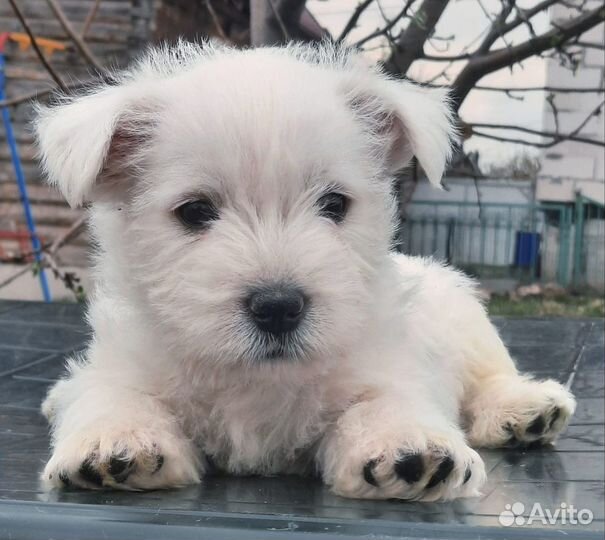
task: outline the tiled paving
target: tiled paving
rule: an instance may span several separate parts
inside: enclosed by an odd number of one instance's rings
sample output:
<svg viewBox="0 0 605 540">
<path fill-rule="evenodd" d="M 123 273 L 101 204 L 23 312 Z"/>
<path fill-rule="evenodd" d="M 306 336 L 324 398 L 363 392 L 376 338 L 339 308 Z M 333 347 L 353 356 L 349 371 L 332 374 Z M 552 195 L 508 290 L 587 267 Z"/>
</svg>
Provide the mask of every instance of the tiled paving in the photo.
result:
<svg viewBox="0 0 605 540">
<path fill-rule="evenodd" d="M 83 347 L 89 332 L 83 320 L 83 311 L 78 305 L 0 302 L 0 538 L 276 538 L 305 533 L 321 538 L 350 538 L 368 535 L 376 537 L 483 539 L 603 538 L 605 514 L 604 471 L 604 426 L 605 414 L 604 329 L 602 320 L 501 319 L 496 321 L 521 368 L 542 377 L 550 376 L 570 383 L 578 399 L 578 410 L 570 426 L 555 448 L 516 450 L 482 451 L 489 473 L 482 498 L 432 504 L 346 500 L 330 494 L 317 480 L 291 477 L 258 478 L 210 477 L 202 485 L 176 490 L 142 493 L 69 491 L 45 493 L 39 489 L 38 475 L 48 454 L 48 432 L 38 408 L 49 384 L 61 375 L 65 355 Z M 545 511 L 555 512 L 562 504 L 591 511 L 593 522 L 583 525 L 558 522 L 554 525 L 540 523 L 539 513 L 531 525 L 526 522 L 536 502 Z M 498 516 L 515 502 L 523 504 L 524 525 L 501 526 Z"/>
</svg>

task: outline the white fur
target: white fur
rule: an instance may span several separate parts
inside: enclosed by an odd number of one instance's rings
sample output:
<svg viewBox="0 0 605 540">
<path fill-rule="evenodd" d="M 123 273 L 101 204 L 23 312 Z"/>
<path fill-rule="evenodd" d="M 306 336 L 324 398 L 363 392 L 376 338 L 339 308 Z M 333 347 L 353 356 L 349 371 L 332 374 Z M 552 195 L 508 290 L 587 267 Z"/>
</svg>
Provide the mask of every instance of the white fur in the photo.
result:
<svg viewBox="0 0 605 540">
<path fill-rule="evenodd" d="M 390 176 L 415 154 L 431 180 L 438 184 L 450 152 L 451 121 L 444 93 L 393 80 L 363 64 L 354 54 L 328 46 L 272 48 L 245 51 L 181 44 L 175 50 L 156 49 L 117 82 L 40 112 L 36 128 L 46 174 L 74 206 L 90 200 L 92 231 L 99 245 L 95 264 L 98 286 L 91 296 L 89 318 L 95 334 L 82 359 L 71 361 L 69 375 L 52 389 L 42 408 L 53 426 L 53 454 L 41 477 L 52 486 L 64 479 L 85 487 L 94 487 L 81 469 L 83 461 L 99 472 L 103 485 L 133 489 L 167 487 L 198 482 L 205 472 L 204 454 L 232 473 L 305 472 L 315 467 L 335 492 L 347 496 L 430 500 L 478 494 L 485 477 L 482 460 L 466 441 L 482 445 L 502 444 L 512 429 L 520 440 L 553 439 L 565 426 L 574 406 L 573 397 L 556 382 L 539 382 L 520 376 L 466 276 L 434 262 L 389 253 L 395 215 Z M 260 359 L 262 346 L 241 305 L 247 286 L 285 280 L 298 284 L 310 299 L 309 312 L 286 357 L 272 361 Z M 172 213 L 181 203 L 203 195 L 212 197 L 220 208 L 220 218 L 204 233 L 188 233 Z M 353 200 L 344 222 L 338 225 L 317 214 L 316 200 L 329 186 L 337 186 Z M 393 472 L 404 454 L 422 454 L 423 478 L 408 483 Z M 526 429 L 537 416 L 559 410 L 559 419 L 541 436 L 526 437 Z M 112 454 L 132 459 L 133 474 L 116 483 L 109 466 Z M 451 475 L 431 489 L 425 488 L 446 455 L 454 460 Z M 363 478 L 370 462 L 377 487 Z M 165 458 L 158 471 L 156 456 Z"/>
</svg>

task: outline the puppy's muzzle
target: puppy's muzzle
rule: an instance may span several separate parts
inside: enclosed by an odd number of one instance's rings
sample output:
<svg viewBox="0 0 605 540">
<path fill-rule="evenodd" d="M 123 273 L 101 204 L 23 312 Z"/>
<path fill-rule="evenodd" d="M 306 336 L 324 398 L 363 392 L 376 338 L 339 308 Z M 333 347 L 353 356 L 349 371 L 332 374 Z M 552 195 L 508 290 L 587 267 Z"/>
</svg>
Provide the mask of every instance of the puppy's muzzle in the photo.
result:
<svg viewBox="0 0 605 540">
<path fill-rule="evenodd" d="M 297 329 L 304 317 L 307 302 L 303 293 L 298 287 L 286 284 L 275 284 L 262 286 L 251 291 L 246 300 L 246 305 L 249 315 L 259 330 L 274 336 L 281 336 Z"/>
</svg>

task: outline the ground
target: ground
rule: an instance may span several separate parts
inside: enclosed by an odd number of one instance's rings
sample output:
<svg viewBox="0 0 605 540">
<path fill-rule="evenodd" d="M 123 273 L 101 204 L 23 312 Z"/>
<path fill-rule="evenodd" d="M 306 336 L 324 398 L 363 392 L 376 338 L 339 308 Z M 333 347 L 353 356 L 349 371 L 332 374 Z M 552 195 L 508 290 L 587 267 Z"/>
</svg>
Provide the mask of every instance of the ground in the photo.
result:
<svg viewBox="0 0 605 540">
<path fill-rule="evenodd" d="M 605 317 L 605 298 L 587 294 L 560 294 L 553 296 L 540 296 L 512 297 L 508 295 L 493 295 L 488 303 L 488 309 L 491 316 L 540 317 L 566 317 L 570 318 L 585 317 Z"/>
<path fill-rule="evenodd" d="M 544 540 L 563 538 L 602 540 L 605 527 L 605 425 L 604 319 L 494 318 L 520 369 L 541 378 L 552 377 L 570 386 L 579 401 L 577 411 L 555 447 L 481 451 L 489 477 L 481 497 L 442 503 L 413 503 L 343 499 L 330 493 L 317 479 L 279 476 L 267 478 L 252 477 L 210 476 L 200 485 L 183 489 L 135 493 L 112 491 L 84 491 L 72 489 L 44 493 L 37 480 L 49 452 L 48 428 L 38 409 L 48 386 L 64 373 L 65 356 L 82 348 L 90 333 L 83 319 L 83 306 L 74 303 L 52 304 L 0 301 L 0 538 L 126 539 L 131 538 L 213 538 L 280 539 L 295 532 L 306 538 L 417 538 L 481 540 L 527 539 Z M 592 520 L 584 525 L 555 519 L 554 523 L 544 522 L 538 512 L 559 513 L 572 507 L 591 512 Z"/>
</svg>

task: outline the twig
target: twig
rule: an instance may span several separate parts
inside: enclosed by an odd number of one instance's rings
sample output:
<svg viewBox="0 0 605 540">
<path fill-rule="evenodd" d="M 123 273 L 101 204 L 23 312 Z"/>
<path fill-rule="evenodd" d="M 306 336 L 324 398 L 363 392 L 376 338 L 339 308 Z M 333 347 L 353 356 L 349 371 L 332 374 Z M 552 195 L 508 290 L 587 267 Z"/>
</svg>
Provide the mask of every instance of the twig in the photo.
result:
<svg viewBox="0 0 605 540">
<path fill-rule="evenodd" d="M 60 271 L 61 270 L 51 254 L 45 253 L 43 264 L 48 267 L 53 273 L 56 278 L 61 280 L 66 288 L 72 292 L 78 302 L 84 301 L 86 297 L 84 289 L 80 284 L 81 281 L 75 272 Z"/>
<path fill-rule="evenodd" d="M 29 271 L 35 269 L 38 265 L 40 270 L 45 267 L 49 268 L 53 273 L 56 278 L 61 280 L 66 288 L 72 291 L 77 300 L 81 301 L 85 298 L 85 294 L 80 282 L 80 278 L 73 272 L 62 271 L 59 267 L 54 257 L 59 249 L 79 235 L 84 228 L 87 216 L 83 214 L 79 219 L 74 222 L 68 230 L 51 244 L 46 244 L 39 249 L 28 253 L 21 254 L 21 259 L 25 259 L 36 253 L 41 256 L 41 261 L 28 264 L 23 268 L 0 283 L 0 289 L 8 285 Z"/>
<path fill-rule="evenodd" d="M 507 33 L 504 26 L 506 20 L 515 6 L 515 2 L 512 0 L 504 0 L 501 11 L 494 17 L 490 16 L 483 4 L 478 0 L 479 4 L 487 18 L 491 23 L 487 35 L 475 53 L 484 54 L 488 52 L 493 44 L 500 38 L 508 49 L 511 45 L 507 41 L 505 37 Z"/>
<path fill-rule="evenodd" d="M 597 116 L 601 114 L 601 110 L 605 104 L 605 101 L 602 101 L 584 120 L 584 121 L 580 123 L 576 129 L 571 132 L 571 135 L 575 135 L 579 133 L 585 126 L 590 120 L 593 116 Z"/>
<path fill-rule="evenodd" d="M 55 92 L 57 88 L 50 88 L 48 89 L 42 89 L 3 100 L 0 101 L 0 107 L 13 106 L 30 100 L 31 99 L 41 99 Z M 87 81 L 64 85 L 63 91 L 66 93 L 70 93 L 71 91 L 79 89 L 101 81 L 101 79 L 92 79 Z"/>
<path fill-rule="evenodd" d="M 559 111 L 556 105 L 555 100 L 555 96 L 552 92 L 546 96 L 546 101 L 550 107 L 552 111 L 555 125 L 555 132 L 560 134 L 559 115 Z"/>
<path fill-rule="evenodd" d="M 269 4 L 282 33 L 285 40 L 288 42 L 291 38 L 286 26 L 279 12 L 274 3 L 274 0 L 267 0 Z"/>
<path fill-rule="evenodd" d="M 538 55 L 552 49 L 560 48 L 574 38 L 603 23 L 604 8 L 598 7 L 573 19 L 564 21 L 560 26 L 538 36 L 510 47 L 493 50 L 486 54 L 471 59 L 458 74 L 454 83 L 453 100 L 453 108 L 457 110 L 477 82 L 488 73 L 492 73 L 505 67 L 510 67 L 523 61 L 532 56 Z"/>
<path fill-rule="evenodd" d="M 429 43 L 431 47 L 440 53 L 444 53 L 449 51 L 451 42 L 455 40 L 455 33 L 450 36 L 442 36 L 444 37 L 436 36 L 431 36 L 427 39 L 427 43 Z M 442 42 L 445 44 L 442 46 L 437 46 L 436 42 Z"/>
<path fill-rule="evenodd" d="M 74 222 L 66 232 L 61 236 L 55 239 L 48 249 L 48 253 L 54 254 L 62 247 L 78 236 L 84 230 L 86 223 L 87 216 L 88 215 L 84 214 Z"/>
<path fill-rule="evenodd" d="M 476 90 L 502 92 L 528 92 L 539 91 L 555 93 L 605 93 L 605 88 L 576 88 L 554 87 L 547 86 L 541 87 L 510 87 L 512 88 L 494 87 L 477 85 L 472 89 Z"/>
<path fill-rule="evenodd" d="M 438 62 L 453 62 L 458 61 L 467 60 L 477 55 L 475 53 L 468 53 L 456 55 L 447 56 L 443 55 L 433 55 L 422 53 L 422 59 Z"/>
<path fill-rule="evenodd" d="M 47 253 L 53 254 L 54 256 L 59 249 L 79 236 L 84 229 L 86 224 L 86 215 L 83 215 L 74 222 L 65 233 L 58 237 L 52 242 L 46 242 L 37 250 L 31 250 L 20 253 L 18 260 L 21 261 L 25 260 L 37 254 L 43 256 Z"/>
<path fill-rule="evenodd" d="M 61 78 L 47 60 L 37 43 L 36 38 L 32 31 L 23 14 L 14 0 L 8 0 L 14 12 L 30 39 L 33 48 L 41 63 L 60 89 L 65 92 L 68 90 Z"/>
<path fill-rule="evenodd" d="M 387 24 L 383 28 L 379 29 L 365 37 L 357 41 L 354 45 L 356 48 L 360 47 L 367 42 L 376 37 L 383 35 L 388 35 L 388 33 L 400 20 L 406 16 L 409 9 L 416 0 L 407 0 L 406 4 L 398 14 Z"/>
<path fill-rule="evenodd" d="M 347 22 L 344 28 L 336 40 L 338 42 L 342 42 L 347 36 L 356 26 L 359 19 L 365 10 L 372 4 L 374 0 L 365 0 L 356 7 L 353 13 Z"/>
<path fill-rule="evenodd" d="M 602 43 L 597 43 L 585 42 L 577 41 L 571 44 L 576 45 L 585 48 L 591 48 L 599 50 L 605 50 L 605 45 Z"/>
<path fill-rule="evenodd" d="M 33 266 L 36 263 L 32 263 L 27 265 L 0 283 L 0 289 L 8 285 L 17 279 L 21 276 L 32 270 Z"/>
<path fill-rule="evenodd" d="M 492 125 L 488 124 L 484 125 L 480 124 L 470 124 L 471 129 L 473 134 L 481 134 L 475 130 L 475 126 L 491 129 L 503 129 L 522 132 L 534 135 L 552 138 L 555 144 L 566 140 L 583 143 L 596 146 L 605 147 L 605 142 L 583 137 L 578 137 L 574 135 L 570 134 L 563 135 L 550 132 L 536 130 L 510 125 Z"/>
<path fill-rule="evenodd" d="M 422 82 L 423 85 L 430 86 L 440 86 L 442 87 L 444 85 L 433 85 L 434 81 L 438 80 L 439 78 L 444 77 L 449 81 L 449 77 L 447 75 L 448 70 L 452 67 L 452 64 L 450 63 L 442 69 L 442 70 L 425 82 Z"/>
<path fill-rule="evenodd" d="M 547 148 L 566 140 L 603 147 L 605 147 L 605 142 L 578 136 L 580 132 L 590 120 L 594 116 L 598 115 L 605 104 L 604 100 L 600 105 L 593 110 L 574 130 L 567 134 L 561 134 L 557 132 L 540 131 L 520 126 L 483 123 L 474 123 L 468 124 L 471 130 L 472 134 L 479 136 L 496 140 L 511 142 L 516 142 L 533 146 Z M 493 135 L 483 132 L 474 130 L 477 127 L 491 129 L 502 129 L 516 131 L 550 138 L 554 140 L 544 143 L 540 143 L 508 138 L 497 135 Z"/>
<path fill-rule="evenodd" d="M 24 94 L 11 98 L 0 100 L 0 107 L 4 107 L 17 105 L 24 102 L 52 93 L 56 89 L 49 89 L 47 90 L 39 90 Z"/>
<path fill-rule="evenodd" d="M 545 143 L 529 141 L 528 140 L 489 134 L 475 129 L 471 127 L 471 135 L 503 142 L 509 142 L 540 148 L 550 148 L 564 141 L 568 140 L 573 142 L 577 142 L 596 145 L 596 146 L 605 147 L 605 143 L 584 138 L 578 137 L 570 137 L 564 136 Z"/>
<path fill-rule="evenodd" d="M 220 20 L 210 0 L 205 0 L 205 4 L 208 11 L 211 17 L 216 30 L 221 38 L 226 41 L 230 41 L 228 37 L 224 31 L 220 22 Z"/>
<path fill-rule="evenodd" d="M 56 0 L 46 0 L 49 6 L 66 33 L 80 54 L 86 61 L 90 65 L 100 74 L 105 74 L 105 70 L 82 39 L 77 35 L 68 19 L 66 17 L 62 9 Z"/>
<path fill-rule="evenodd" d="M 91 8 L 86 18 L 81 32 L 81 36 L 82 40 L 84 40 L 89 29 L 96 16 L 101 0 L 95 0 L 95 2 Z"/>
<path fill-rule="evenodd" d="M 543 0 L 531 8 L 524 10 L 522 15 L 518 12 L 521 10 L 517 6 L 517 16 L 511 21 L 507 23 L 506 19 L 514 7 L 516 7 L 514 2 L 508 2 L 507 6 L 503 7 L 498 19 L 498 27 L 494 25 L 477 51 L 487 53 L 498 38 L 508 33 L 525 22 L 529 20 L 539 13 L 549 8 L 551 5 L 556 4 L 558 0 Z"/>
</svg>

